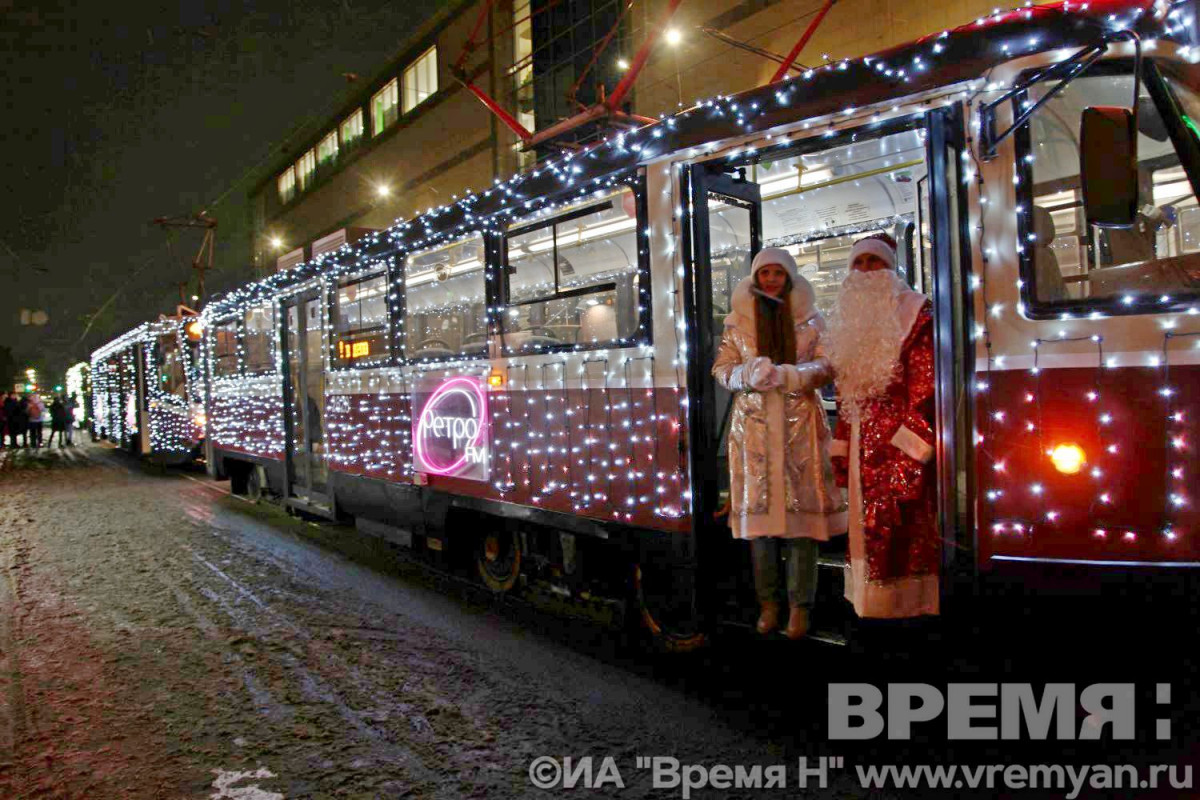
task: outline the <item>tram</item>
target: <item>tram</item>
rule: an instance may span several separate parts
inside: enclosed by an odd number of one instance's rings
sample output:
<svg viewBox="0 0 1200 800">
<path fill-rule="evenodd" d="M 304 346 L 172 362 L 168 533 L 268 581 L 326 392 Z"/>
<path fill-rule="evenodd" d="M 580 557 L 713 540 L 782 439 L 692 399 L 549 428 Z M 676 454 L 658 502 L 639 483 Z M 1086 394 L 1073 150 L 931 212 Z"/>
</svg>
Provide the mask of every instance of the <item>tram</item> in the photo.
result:
<svg viewBox="0 0 1200 800">
<path fill-rule="evenodd" d="M 93 352 L 90 365 L 92 387 L 90 416 L 93 435 L 107 439 L 123 449 L 161 463 L 180 464 L 192 461 L 202 455 L 205 419 L 203 386 L 200 366 L 201 318 L 196 312 L 180 306 L 175 315 L 142 324 Z"/>
<path fill-rule="evenodd" d="M 732 290 L 761 246 L 786 247 L 816 290 L 821 311 L 832 308 L 853 240 L 883 230 L 900 242 L 899 268 L 912 286 L 932 297 L 935 317 L 938 522 L 943 543 L 943 610 L 961 605 L 957 590 L 1020 566 L 1129 574 L 1200 567 L 1194 487 L 1200 364 L 1200 68 L 1194 3 L 1096 0 L 1020 7 L 866 57 L 840 61 L 734 96 L 713 98 L 637 131 L 628 131 L 217 298 L 201 313 L 205 444 L 209 471 L 242 492 L 272 496 L 307 513 L 355 518 L 360 526 L 442 561 L 466 565 L 496 592 L 536 591 L 600 606 L 631 596 L 648 629 L 669 647 L 691 648 L 718 624 L 752 624 L 754 609 L 747 549 L 733 541 L 720 510 L 728 491 L 724 425 L 731 399 L 709 374 Z M 141 393 L 163 334 L 152 323 L 96 352 L 96 420 L 110 437 L 154 449 L 153 403 L 191 391 Z M 817 632 L 838 614 L 843 557 L 835 540 L 823 554 L 822 593 L 813 619 Z"/>
</svg>

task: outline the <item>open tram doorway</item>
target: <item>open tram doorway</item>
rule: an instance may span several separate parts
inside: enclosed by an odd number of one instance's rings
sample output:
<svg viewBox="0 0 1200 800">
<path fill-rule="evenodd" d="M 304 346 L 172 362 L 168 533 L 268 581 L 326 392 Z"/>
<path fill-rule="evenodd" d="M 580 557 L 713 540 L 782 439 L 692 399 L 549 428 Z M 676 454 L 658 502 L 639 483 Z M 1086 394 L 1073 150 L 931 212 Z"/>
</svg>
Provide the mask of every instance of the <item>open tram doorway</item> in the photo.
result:
<svg viewBox="0 0 1200 800">
<path fill-rule="evenodd" d="M 708 622 L 731 622 L 752 628 L 757 613 L 748 543 L 732 539 L 728 518 L 729 476 L 727 449 L 733 395 L 712 379 L 711 370 L 736 285 L 749 274 L 752 257 L 763 247 L 787 248 L 815 291 L 817 309 L 826 317 L 833 310 L 854 240 L 873 233 L 889 233 L 897 242 L 897 270 L 910 286 L 934 299 L 938 381 L 937 409 L 939 522 L 947 560 L 972 549 L 969 503 L 968 356 L 973 354 L 968 336 L 969 308 L 963 268 L 970 256 L 962 250 L 961 114 L 957 108 L 946 108 L 881 125 L 798 140 L 783 147 L 753 142 L 742 159 L 725 156 L 690 166 L 684 173 L 691 214 L 689 319 L 697 320 L 690 348 L 703 355 L 691 365 L 694 497 L 699 595 Z M 813 636 L 841 628 L 849 606 L 840 600 L 846 536 L 822 543 Z M 821 392 L 831 428 L 835 422 L 834 390 L 830 385 Z"/>
<path fill-rule="evenodd" d="M 283 302 L 284 417 L 285 421 L 288 494 L 292 502 L 328 513 L 332 508 L 328 487 L 325 424 L 325 390 L 321 302 L 320 292 L 309 292 Z"/>
</svg>

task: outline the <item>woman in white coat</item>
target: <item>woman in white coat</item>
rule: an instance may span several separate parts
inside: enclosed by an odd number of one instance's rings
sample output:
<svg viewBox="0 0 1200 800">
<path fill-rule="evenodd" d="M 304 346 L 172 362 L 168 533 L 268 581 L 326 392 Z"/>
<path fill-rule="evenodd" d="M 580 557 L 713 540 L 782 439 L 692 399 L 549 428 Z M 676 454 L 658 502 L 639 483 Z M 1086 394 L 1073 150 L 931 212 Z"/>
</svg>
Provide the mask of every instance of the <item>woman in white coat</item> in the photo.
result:
<svg viewBox="0 0 1200 800">
<path fill-rule="evenodd" d="M 735 394 L 729 428 L 730 522 L 734 537 L 750 541 L 760 615 L 756 629 L 765 634 L 777 628 L 779 617 L 779 561 L 782 554 L 787 560 L 787 593 L 790 611 L 785 634 L 798 639 L 808 631 L 808 610 L 816 595 L 817 543 L 846 531 L 846 507 L 842 492 L 835 484 L 829 453 L 831 435 L 817 389 L 831 380 L 832 372 L 817 343 L 825 324 L 815 308 L 813 289 L 799 274 L 793 256 L 781 248 L 765 248 L 753 258 L 751 275 L 736 287 L 713 368 L 713 377 Z"/>
</svg>

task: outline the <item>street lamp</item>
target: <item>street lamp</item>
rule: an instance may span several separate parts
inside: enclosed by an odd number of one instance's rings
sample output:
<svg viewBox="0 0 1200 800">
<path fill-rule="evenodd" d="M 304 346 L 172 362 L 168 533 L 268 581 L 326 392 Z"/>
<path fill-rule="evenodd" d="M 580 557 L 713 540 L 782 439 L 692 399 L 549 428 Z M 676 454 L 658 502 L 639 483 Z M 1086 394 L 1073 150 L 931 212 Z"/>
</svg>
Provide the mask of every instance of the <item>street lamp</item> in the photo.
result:
<svg viewBox="0 0 1200 800">
<path fill-rule="evenodd" d="M 390 187 L 385 184 L 378 184 L 376 188 L 376 192 L 378 197 L 383 198 L 390 196 Z"/>
<path fill-rule="evenodd" d="M 669 28 L 665 33 L 665 40 L 668 45 L 675 46 L 679 44 L 682 40 L 682 35 L 677 28 Z"/>
<path fill-rule="evenodd" d="M 277 236 L 273 236 L 270 240 L 272 247 L 276 250 L 281 250 L 284 244 L 282 239 Z"/>
</svg>

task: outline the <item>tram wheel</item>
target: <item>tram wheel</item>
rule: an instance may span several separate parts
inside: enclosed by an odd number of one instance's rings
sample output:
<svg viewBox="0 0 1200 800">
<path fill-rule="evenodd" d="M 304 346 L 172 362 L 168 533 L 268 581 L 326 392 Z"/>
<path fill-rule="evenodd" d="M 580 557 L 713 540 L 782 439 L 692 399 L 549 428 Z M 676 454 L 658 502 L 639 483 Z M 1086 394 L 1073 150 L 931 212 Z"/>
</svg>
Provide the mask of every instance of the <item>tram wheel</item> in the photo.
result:
<svg viewBox="0 0 1200 800">
<path fill-rule="evenodd" d="M 696 651 L 707 644 L 707 635 L 699 630 L 691 610 L 680 612 L 678 603 L 665 592 L 656 590 L 656 584 L 661 583 L 652 577 L 653 573 L 643 574 L 642 564 L 634 566 L 634 596 L 643 627 L 650 634 L 655 647 L 669 653 L 686 653 Z M 664 589 L 667 582 L 663 581 Z"/>
<path fill-rule="evenodd" d="M 493 591 L 499 593 L 511 591 L 519 579 L 521 565 L 521 552 L 518 533 L 510 531 L 489 532 L 481 539 L 477 559 L 478 570 L 482 581 Z"/>
<path fill-rule="evenodd" d="M 260 470 L 257 466 L 251 466 L 246 477 L 245 497 L 251 502 L 258 503 L 263 499 L 264 491 Z"/>
</svg>

